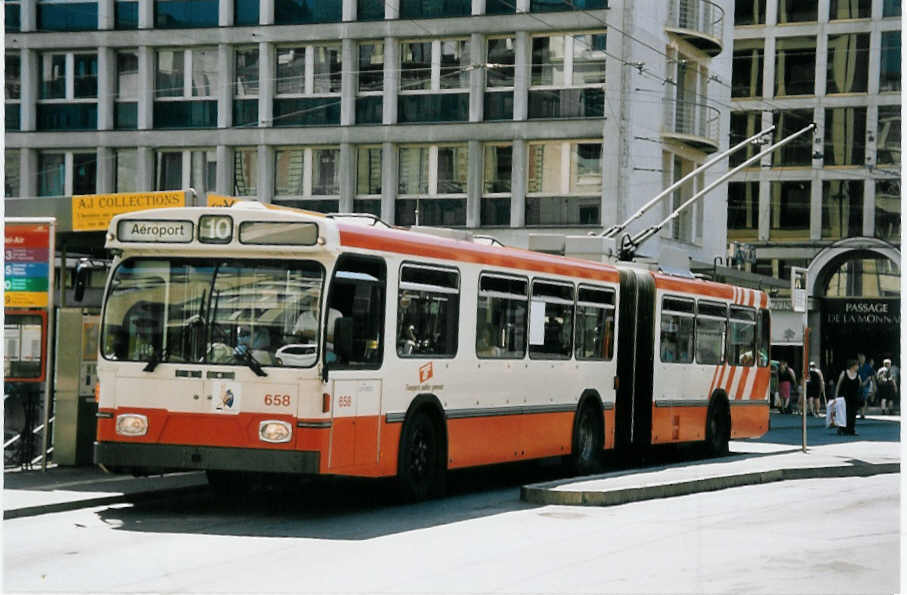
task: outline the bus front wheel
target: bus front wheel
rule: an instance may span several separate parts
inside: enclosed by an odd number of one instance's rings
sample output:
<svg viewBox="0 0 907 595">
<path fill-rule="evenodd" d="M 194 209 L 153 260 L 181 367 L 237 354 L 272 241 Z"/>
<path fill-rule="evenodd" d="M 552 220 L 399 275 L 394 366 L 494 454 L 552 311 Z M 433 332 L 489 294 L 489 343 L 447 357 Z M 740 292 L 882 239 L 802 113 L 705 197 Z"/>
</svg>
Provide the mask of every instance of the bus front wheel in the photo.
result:
<svg viewBox="0 0 907 595">
<path fill-rule="evenodd" d="M 725 401 L 721 400 L 717 400 L 713 402 L 708 411 L 706 433 L 706 446 L 708 455 L 713 457 L 726 456 L 729 452 L 729 442 L 731 425 L 729 407 Z"/>
<path fill-rule="evenodd" d="M 440 433 L 433 419 L 425 410 L 418 410 L 407 421 L 403 430 L 398 466 L 398 482 L 402 498 L 406 501 L 418 501 L 441 495 L 443 491 L 444 471 L 441 464 L 441 454 Z"/>
</svg>

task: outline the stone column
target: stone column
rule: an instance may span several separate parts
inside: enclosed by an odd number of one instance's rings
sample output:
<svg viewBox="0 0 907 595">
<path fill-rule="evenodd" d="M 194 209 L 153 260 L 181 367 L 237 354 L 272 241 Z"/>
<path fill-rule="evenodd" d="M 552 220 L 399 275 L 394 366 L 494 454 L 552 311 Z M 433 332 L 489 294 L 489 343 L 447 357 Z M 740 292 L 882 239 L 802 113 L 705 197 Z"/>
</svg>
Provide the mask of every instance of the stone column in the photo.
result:
<svg viewBox="0 0 907 595">
<path fill-rule="evenodd" d="M 136 183 L 135 187 L 137 192 L 156 190 L 154 179 L 154 149 L 144 146 L 138 146 L 136 153 Z"/>
<path fill-rule="evenodd" d="M 480 226 L 480 222 L 482 191 L 483 158 L 482 143 L 477 140 L 470 140 L 468 143 L 468 166 L 467 189 L 466 224 L 467 228 L 476 228 Z"/>
<path fill-rule="evenodd" d="M 230 128 L 233 124 L 233 95 L 232 88 L 235 72 L 235 63 L 233 46 L 229 44 L 218 44 L 218 80 L 217 103 L 217 128 Z"/>
<path fill-rule="evenodd" d="M 269 25 L 274 24 L 274 0 L 259 0 L 259 21 L 261 25 Z"/>
<path fill-rule="evenodd" d="M 36 104 L 39 94 L 39 62 L 40 56 L 35 50 L 23 49 L 20 54 L 21 81 L 20 100 L 20 130 L 24 132 L 36 130 Z"/>
<path fill-rule="evenodd" d="M 475 33 L 470 36 L 469 46 L 470 50 L 470 64 L 472 68 L 469 72 L 469 122 L 481 122 L 484 117 L 484 94 L 486 69 L 479 65 L 483 65 L 487 62 L 485 54 L 484 34 Z"/>
<path fill-rule="evenodd" d="M 471 14 L 475 16 L 485 14 L 486 8 L 486 0 L 471 0 Z"/>
<path fill-rule="evenodd" d="M 99 130 L 112 130 L 114 126 L 114 99 L 116 92 L 116 78 L 117 72 L 115 51 L 108 47 L 98 47 L 98 89 L 97 122 Z"/>
<path fill-rule="evenodd" d="M 272 203 L 275 191 L 275 167 L 274 152 L 273 148 L 267 145 L 258 145 L 258 180 L 257 185 L 259 201 L 266 204 Z"/>
<path fill-rule="evenodd" d="M 98 147 L 97 152 L 97 177 L 96 192 L 100 194 L 108 193 L 112 193 L 116 191 L 115 185 L 116 181 L 116 158 L 114 149 L 110 147 Z"/>
<path fill-rule="evenodd" d="M 397 38 L 385 37 L 384 42 L 383 101 L 383 124 L 387 125 L 397 123 L 397 107 L 400 76 L 399 68 L 400 62 L 400 52 Z M 387 3 L 388 11 L 391 3 Z"/>
<path fill-rule="evenodd" d="M 382 144 L 382 187 L 381 210 L 381 218 L 392 225 L 395 221 L 395 204 L 398 188 L 398 173 L 397 160 L 398 158 L 395 143 L 386 142 Z"/>
<path fill-rule="evenodd" d="M 101 30 L 113 30 L 115 26 L 115 0 L 98 0 L 98 28 Z"/>
<path fill-rule="evenodd" d="M 342 0 L 342 22 L 351 22 L 357 20 L 357 0 Z"/>
<path fill-rule="evenodd" d="M 208 190 L 219 194 L 228 196 L 233 194 L 234 164 L 233 152 L 232 148 L 224 145 L 218 145 L 216 148 L 216 187 Z"/>
<path fill-rule="evenodd" d="M 340 122 L 341 126 L 348 126 L 355 123 L 355 103 L 358 63 L 355 42 L 351 39 L 342 39 L 342 54 L 341 61 L 342 65 L 341 84 L 341 107 Z M 349 3 L 345 1 L 344 8 Z"/>
<path fill-rule="evenodd" d="M 138 0 L 138 29 L 154 29 L 154 0 Z"/>
<path fill-rule="evenodd" d="M 273 100 L 276 86 L 275 73 L 275 52 L 273 46 L 266 42 L 259 43 L 259 80 L 258 115 L 260 127 L 273 127 Z"/>
<path fill-rule="evenodd" d="M 22 148 L 20 151 L 20 197 L 25 198 L 37 197 L 37 181 L 38 161 L 38 151 L 34 149 Z"/>
<path fill-rule="evenodd" d="M 235 4 L 234 0 L 219 0 L 218 6 L 219 6 L 218 21 L 219 27 L 232 27 L 234 24 L 235 8 Z"/>
<path fill-rule="evenodd" d="M 37 0 L 22 0 L 20 6 L 20 30 L 23 32 L 32 32 L 37 30 Z"/>
<path fill-rule="evenodd" d="M 522 139 L 514 139 L 513 143 L 512 154 L 511 195 L 511 227 L 525 227 L 525 222 L 526 183 L 528 155 L 528 145 L 526 141 Z"/>
<path fill-rule="evenodd" d="M 153 129 L 154 87 L 154 50 L 147 46 L 139 46 L 138 51 L 138 86 L 137 109 L 137 129 L 142 130 Z"/>
<path fill-rule="evenodd" d="M 399 0 L 385 0 L 385 19 L 390 20 L 398 19 L 400 15 Z"/>
<path fill-rule="evenodd" d="M 528 92 L 531 74 L 530 68 L 531 52 L 531 41 L 528 32 L 518 31 L 515 38 L 515 59 L 513 101 L 513 120 L 518 121 L 525 121 L 528 116 Z"/>
<path fill-rule="evenodd" d="M 340 169 L 340 189 L 339 212 L 354 212 L 354 200 L 356 188 L 357 174 L 355 159 L 355 146 L 350 143 L 340 143 L 339 165 Z"/>
</svg>

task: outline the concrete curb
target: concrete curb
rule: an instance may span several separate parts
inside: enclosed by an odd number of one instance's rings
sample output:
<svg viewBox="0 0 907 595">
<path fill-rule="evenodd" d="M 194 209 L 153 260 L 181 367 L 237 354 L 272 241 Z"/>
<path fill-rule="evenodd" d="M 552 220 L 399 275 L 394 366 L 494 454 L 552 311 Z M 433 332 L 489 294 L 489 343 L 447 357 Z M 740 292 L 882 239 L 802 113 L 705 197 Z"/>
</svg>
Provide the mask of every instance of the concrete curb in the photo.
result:
<svg viewBox="0 0 907 595">
<path fill-rule="evenodd" d="M 121 503 L 147 501 L 162 498 L 166 498 L 184 495 L 191 495 L 208 489 L 207 484 L 202 485 L 184 486 L 173 488 L 168 488 L 81 499 L 3 510 L 3 519 L 7 520 L 35 516 L 44 514 L 69 511 L 98 506 Z"/>
<path fill-rule="evenodd" d="M 664 498 L 750 485 L 755 485 L 787 480 L 848 477 L 861 477 L 900 472 L 900 463 L 860 463 L 848 466 L 792 468 L 714 477 L 657 485 L 601 491 L 570 491 L 553 489 L 570 482 L 561 481 L 530 485 L 521 487 L 521 500 L 533 504 L 549 505 L 610 506 L 653 499 Z"/>
</svg>

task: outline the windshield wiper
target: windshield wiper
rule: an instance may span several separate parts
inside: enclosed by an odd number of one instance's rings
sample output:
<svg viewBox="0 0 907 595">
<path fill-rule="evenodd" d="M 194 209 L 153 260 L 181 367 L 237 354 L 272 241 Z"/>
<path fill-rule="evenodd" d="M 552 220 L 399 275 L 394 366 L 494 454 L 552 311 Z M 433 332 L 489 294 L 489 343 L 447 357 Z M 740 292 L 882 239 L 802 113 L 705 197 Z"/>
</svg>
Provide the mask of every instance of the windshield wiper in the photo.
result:
<svg viewBox="0 0 907 595">
<path fill-rule="evenodd" d="M 233 354 L 235 358 L 243 362 L 258 376 L 263 377 L 268 375 L 262 368 L 261 363 L 256 360 L 246 345 L 239 345 L 234 348 Z"/>
<path fill-rule="evenodd" d="M 158 365 L 162 362 L 166 360 L 167 354 L 165 350 L 154 349 L 146 365 L 143 369 L 144 372 L 153 372 Z"/>
</svg>

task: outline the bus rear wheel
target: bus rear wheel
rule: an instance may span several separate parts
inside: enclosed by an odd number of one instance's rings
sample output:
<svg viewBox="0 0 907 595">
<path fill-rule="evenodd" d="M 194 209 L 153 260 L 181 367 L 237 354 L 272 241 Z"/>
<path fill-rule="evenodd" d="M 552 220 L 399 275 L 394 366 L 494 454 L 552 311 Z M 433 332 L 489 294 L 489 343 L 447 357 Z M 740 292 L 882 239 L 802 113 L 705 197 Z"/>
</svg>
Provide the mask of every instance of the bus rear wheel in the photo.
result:
<svg viewBox="0 0 907 595">
<path fill-rule="evenodd" d="M 431 416 L 424 410 L 418 410 L 407 421 L 403 429 L 398 464 L 398 482 L 401 495 L 404 501 L 418 501 L 441 495 L 443 491 L 444 471 L 441 465 L 440 431 Z"/>
<path fill-rule="evenodd" d="M 586 475 L 594 473 L 600 469 L 604 437 L 603 421 L 597 407 L 590 401 L 586 401 L 578 413 L 574 427 L 574 432 L 572 444 L 572 452 L 569 459 L 569 467 L 571 472 L 576 475 Z"/>
</svg>

